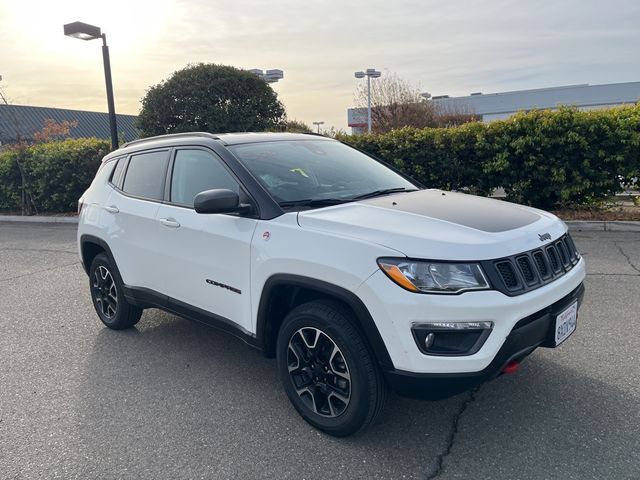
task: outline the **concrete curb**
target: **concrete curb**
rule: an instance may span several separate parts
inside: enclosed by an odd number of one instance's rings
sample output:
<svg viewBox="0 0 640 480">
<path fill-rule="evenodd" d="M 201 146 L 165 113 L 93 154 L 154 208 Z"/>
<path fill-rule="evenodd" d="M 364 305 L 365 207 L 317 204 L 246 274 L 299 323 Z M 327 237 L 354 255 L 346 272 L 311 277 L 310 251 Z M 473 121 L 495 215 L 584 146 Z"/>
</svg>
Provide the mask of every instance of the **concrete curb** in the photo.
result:
<svg viewBox="0 0 640 480">
<path fill-rule="evenodd" d="M 622 232 L 640 232 L 640 221 L 591 221 L 571 220 L 565 222 L 572 231 L 599 231 Z M 0 222 L 48 223 L 78 224 L 78 219 L 76 216 L 65 217 L 61 216 L 28 216 L 0 215 Z"/>
<path fill-rule="evenodd" d="M 32 223 L 47 223 L 78 224 L 78 216 L 30 216 L 8 215 L 0 215 L 0 222 L 9 222 Z"/>
<path fill-rule="evenodd" d="M 565 221 L 571 231 L 599 231 L 622 232 L 640 232 L 640 221 L 588 221 L 575 220 L 571 221 Z"/>
</svg>

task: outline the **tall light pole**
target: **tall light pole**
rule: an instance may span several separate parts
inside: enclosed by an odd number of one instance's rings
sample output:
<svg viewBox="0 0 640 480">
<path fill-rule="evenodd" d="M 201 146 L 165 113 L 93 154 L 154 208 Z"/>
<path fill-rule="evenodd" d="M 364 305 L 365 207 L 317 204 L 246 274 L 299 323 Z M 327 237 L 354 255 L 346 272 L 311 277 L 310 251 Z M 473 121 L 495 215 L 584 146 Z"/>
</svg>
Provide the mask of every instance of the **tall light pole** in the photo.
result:
<svg viewBox="0 0 640 480">
<path fill-rule="evenodd" d="M 355 72 L 355 78 L 361 79 L 362 78 L 367 77 L 367 89 L 368 105 L 367 109 L 368 119 L 368 133 L 371 133 L 372 127 L 371 102 L 371 78 L 378 78 L 381 76 L 381 72 L 377 71 L 373 68 L 370 68 L 365 71 L 361 71 Z"/>
<path fill-rule="evenodd" d="M 269 69 L 265 71 L 258 69 L 250 69 L 249 72 L 254 74 L 268 83 L 275 83 L 284 78 L 284 74 L 283 70 L 278 69 Z"/>
<path fill-rule="evenodd" d="M 118 148 L 118 140 L 116 116 L 115 111 L 113 90 L 110 64 L 109 49 L 106 40 L 106 34 L 101 33 L 101 28 L 80 22 L 75 22 L 64 25 L 64 35 L 83 40 L 90 40 L 102 38 L 103 42 L 102 49 L 108 108 L 112 149 L 115 150 Z"/>
<path fill-rule="evenodd" d="M 320 126 L 324 124 L 326 122 L 322 121 L 314 121 L 313 124 L 317 126 L 317 132 L 319 135 L 320 131 Z"/>
</svg>

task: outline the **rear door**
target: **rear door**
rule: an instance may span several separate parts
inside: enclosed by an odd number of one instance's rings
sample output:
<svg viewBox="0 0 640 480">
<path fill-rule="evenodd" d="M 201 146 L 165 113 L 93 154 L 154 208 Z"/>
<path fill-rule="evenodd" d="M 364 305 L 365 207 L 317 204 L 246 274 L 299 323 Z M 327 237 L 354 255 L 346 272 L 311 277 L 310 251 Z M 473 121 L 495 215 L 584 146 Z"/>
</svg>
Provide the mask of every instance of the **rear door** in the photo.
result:
<svg viewBox="0 0 640 480">
<path fill-rule="evenodd" d="M 109 244 L 124 282 L 127 286 L 140 287 L 157 290 L 159 286 L 159 265 L 164 254 L 164 249 L 156 237 L 159 230 L 156 220 L 156 214 L 162 200 L 170 151 L 169 149 L 161 149 L 132 154 L 127 160 L 118 179 L 114 179 L 114 188 L 104 207 L 105 230 Z"/>
<path fill-rule="evenodd" d="M 161 292 L 178 301 L 199 308 L 238 325 L 247 331 L 251 331 L 250 264 L 250 245 L 258 220 L 231 214 L 197 214 L 193 208 L 194 197 L 200 192 L 211 189 L 229 189 L 238 193 L 242 201 L 247 201 L 248 197 L 235 177 L 220 158 L 209 149 L 194 147 L 176 148 L 170 166 L 167 182 L 166 203 L 160 206 L 155 218 L 161 230 L 156 240 L 163 245 L 164 253 L 160 266 Z"/>
</svg>

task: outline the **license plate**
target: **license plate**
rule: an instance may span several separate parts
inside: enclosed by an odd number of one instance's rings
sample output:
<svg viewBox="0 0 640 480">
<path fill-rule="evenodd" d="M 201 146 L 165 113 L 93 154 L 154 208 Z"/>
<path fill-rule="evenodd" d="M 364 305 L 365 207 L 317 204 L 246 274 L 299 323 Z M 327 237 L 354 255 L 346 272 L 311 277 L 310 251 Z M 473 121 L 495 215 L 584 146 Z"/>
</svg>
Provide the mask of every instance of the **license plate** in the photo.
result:
<svg viewBox="0 0 640 480">
<path fill-rule="evenodd" d="M 555 326 L 555 346 L 559 345 L 564 341 L 575 331 L 577 324 L 577 311 L 578 307 L 577 302 L 575 302 L 558 315 L 557 314 Z"/>
</svg>

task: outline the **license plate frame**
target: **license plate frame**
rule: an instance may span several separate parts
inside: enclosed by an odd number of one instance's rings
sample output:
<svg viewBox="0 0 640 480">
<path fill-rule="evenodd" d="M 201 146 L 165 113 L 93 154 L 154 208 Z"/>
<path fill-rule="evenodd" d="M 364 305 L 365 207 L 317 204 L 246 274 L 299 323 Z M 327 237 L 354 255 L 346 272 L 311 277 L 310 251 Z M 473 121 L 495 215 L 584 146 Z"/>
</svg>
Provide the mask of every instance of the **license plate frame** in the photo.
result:
<svg viewBox="0 0 640 480">
<path fill-rule="evenodd" d="M 575 331 L 577 327 L 577 322 L 578 302 L 574 301 L 562 311 L 555 316 L 553 339 L 554 337 L 554 343 L 556 347 L 560 345 L 570 337 Z"/>
</svg>

